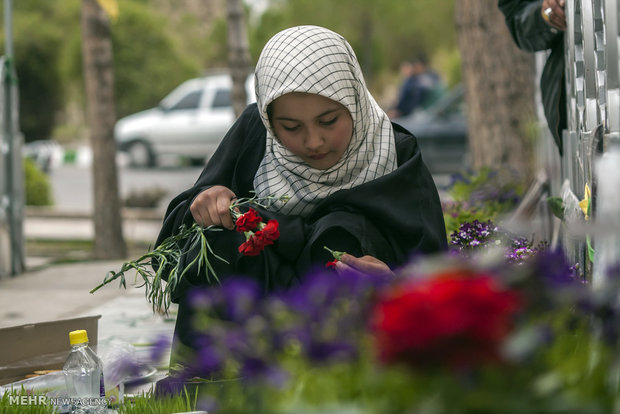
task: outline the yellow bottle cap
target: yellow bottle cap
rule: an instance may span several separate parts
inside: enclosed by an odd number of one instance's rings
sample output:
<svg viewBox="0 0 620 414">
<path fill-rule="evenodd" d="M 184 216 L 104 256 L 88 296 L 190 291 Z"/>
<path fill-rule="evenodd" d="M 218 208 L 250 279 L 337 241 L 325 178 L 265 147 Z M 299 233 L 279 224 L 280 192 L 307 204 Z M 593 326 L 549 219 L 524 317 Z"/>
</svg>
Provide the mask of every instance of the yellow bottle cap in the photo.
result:
<svg viewBox="0 0 620 414">
<path fill-rule="evenodd" d="M 87 330 L 74 330 L 76 331 L 71 331 L 69 334 L 70 344 L 73 345 L 88 342 Z"/>
</svg>

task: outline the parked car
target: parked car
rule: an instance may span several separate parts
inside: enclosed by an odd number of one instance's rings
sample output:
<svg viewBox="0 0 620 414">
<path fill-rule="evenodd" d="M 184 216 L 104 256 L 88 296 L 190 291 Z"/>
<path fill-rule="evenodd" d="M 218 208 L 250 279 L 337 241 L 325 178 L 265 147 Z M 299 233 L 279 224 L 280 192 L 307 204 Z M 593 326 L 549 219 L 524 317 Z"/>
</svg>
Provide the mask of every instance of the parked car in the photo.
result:
<svg viewBox="0 0 620 414">
<path fill-rule="evenodd" d="M 28 143 L 24 143 L 22 149 L 22 155 L 26 158 L 31 158 L 43 172 L 48 173 L 63 163 L 64 154 L 64 150 L 60 144 L 53 140 L 37 140 Z"/>
<path fill-rule="evenodd" d="M 402 126 L 415 135 L 419 143 L 423 159 L 433 174 L 448 174 L 462 172 L 470 166 L 470 160 L 468 148 L 468 130 L 465 112 L 464 93 L 463 89 L 460 85 L 448 91 L 429 108 L 415 112 L 409 116 L 396 119 L 393 121 Z"/>
<path fill-rule="evenodd" d="M 119 150 L 127 154 L 130 165 L 138 167 L 156 166 L 161 155 L 169 155 L 202 161 L 209 158 L 235 120 L 234 112 L 231 102 L 232 81 L 230 75 L 225 73 L 206 76 L 185 81 L 166 96 L 157 107 L 121 118 L 115 125 L 115 137 Z M 246 85 L 248 104 L 255 101 L 254 78 L 252 74 L 247 78 Z"/>
</svg>

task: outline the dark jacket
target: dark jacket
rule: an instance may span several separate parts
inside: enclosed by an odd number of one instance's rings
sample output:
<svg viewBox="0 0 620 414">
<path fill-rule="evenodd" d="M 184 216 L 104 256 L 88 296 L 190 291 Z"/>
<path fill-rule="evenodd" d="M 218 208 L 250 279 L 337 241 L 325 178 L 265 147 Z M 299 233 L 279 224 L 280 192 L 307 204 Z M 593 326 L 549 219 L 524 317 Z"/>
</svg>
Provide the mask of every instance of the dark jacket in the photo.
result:
<svg viewBox="0 0 620 414">
<path fill-rule="evenodd" d="M 567 115 L 564 54 L 564 33 L 554 29 L 544 21 L 541 14 L 542 0 L 498 0 L 498 7 L 504 15 L 509 30 L 518 47 L 523 50 L 532 52 L 546 50 L 551 50 L 541 75 L 540 84 L 542 100 L 547 123 L 562 156 L 562 131 L 567 128 Z"/>
</svg>

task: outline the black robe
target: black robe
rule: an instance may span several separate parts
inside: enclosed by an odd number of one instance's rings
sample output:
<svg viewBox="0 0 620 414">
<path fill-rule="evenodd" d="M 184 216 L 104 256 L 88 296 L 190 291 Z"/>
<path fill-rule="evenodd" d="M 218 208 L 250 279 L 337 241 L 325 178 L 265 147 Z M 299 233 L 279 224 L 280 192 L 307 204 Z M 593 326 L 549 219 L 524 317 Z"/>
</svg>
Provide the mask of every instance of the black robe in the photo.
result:
<svg viewBox="0 0 620 414">
<path fill-rule="evenodd" d="M 371 255 L 394 267 L 404 264 L 413 252 L 432 253 L 447 249 L 447 241 L 441 205 L 435 184 L 423 160 L 415 137 L 398 125 L 394 124 L 398 168 L 389 174 L 351 189 L 337 191 L 319 202 L 310 215 L 304 218 L 257 209 L 265 221 L 272 218 L 279 221 L 280 238 L 259 255 L 248 257 L 238 253 L 237 248 L 245 239 L 244 235 L 233 230 L 225 230 L 211 233 L 209 241 L 214 252 L 228 260 L 229 265 L 214 258 L 212 261 L 219 279 L 232 275 L 242 275 L 257 278 L 266 291 L 289 287 L 294 284 L 314 266 L 324 266 L 332 257 L 323 247 L 347 252 L 356 256 Z M 252 197 L 254 177 L 265 152 L 266 142 L 266 131 L 255 104 L 251 104 L 244 112 L 228 132 L 193 187 L 179 194 L 169 204 L 157 243 L 176 233 L 182 224 L 190 225 L 194 222 L 190 210 L 191 203 L 200 192 L 214 185 L 229 187 L 239 197 Z M 189 312 L 182 298 L 192 286 L 206 283 L 204 275 L 198 275 L 195 267 L 186 274 L 173 293 L 173 301 L 180 303 L 177 321 L 177 334 L 190 347 L 191 335 L 187 336 Z M 189 263 L 197 252 L 190 252 L 181 258 L 181 265 Z"/>
</svg>

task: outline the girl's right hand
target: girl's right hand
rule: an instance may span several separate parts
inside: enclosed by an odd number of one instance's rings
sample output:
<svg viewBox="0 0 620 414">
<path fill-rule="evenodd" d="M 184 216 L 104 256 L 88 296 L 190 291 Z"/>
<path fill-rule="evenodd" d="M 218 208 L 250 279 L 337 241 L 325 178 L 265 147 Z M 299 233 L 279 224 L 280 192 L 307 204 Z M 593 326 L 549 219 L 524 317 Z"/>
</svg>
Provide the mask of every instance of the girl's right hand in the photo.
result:
<svg viewBox="0 0 620 414">
<path fill-rule="evenodd" d="M 224 227 L 231 230 L 234 229 L 234 223 L 229 208 L 231 201 L 237 197 L 230 189 L 224 186 L 213 186 L 198 194 L 190 206 L 190 210 L 196 223 L 203 227 L 207 227 L 211 225 Z"/>
</svg>

